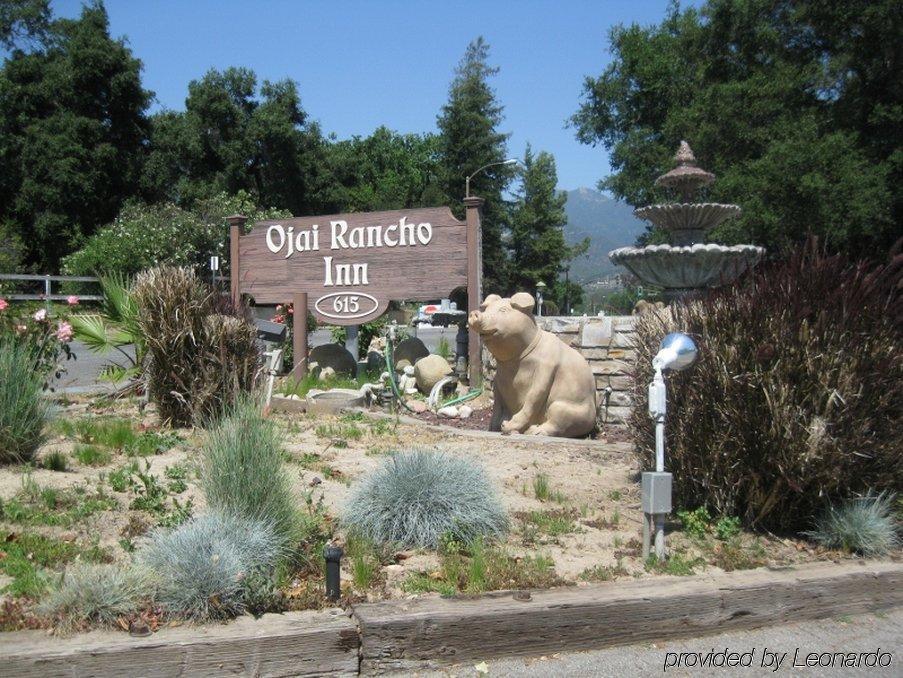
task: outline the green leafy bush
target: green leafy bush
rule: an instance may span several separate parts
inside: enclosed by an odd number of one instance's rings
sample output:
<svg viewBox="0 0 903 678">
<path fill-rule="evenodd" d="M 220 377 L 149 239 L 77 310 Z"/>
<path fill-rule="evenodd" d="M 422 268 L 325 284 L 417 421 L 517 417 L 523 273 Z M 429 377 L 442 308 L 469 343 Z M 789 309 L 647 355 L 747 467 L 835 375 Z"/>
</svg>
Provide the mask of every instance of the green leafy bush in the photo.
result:
<svg viewBox="0 0 903 678">
<path fill-rule="evenodd" d="M 55 622 L 64 629 L 70 629 L 84 623 L 114 624 L 118 617 L 135 612 L 141 604 L 152 597 L 148 574 L 139 568 L 125 567 L 113 564 L 96 564 L 76 563 L 69 567 L 54 584 L 38 608 L 41 612 L 54 618 Z"/>
<path fill-rule="evenodd" d="M 0 338 L 0 463 L 21 462 L 30 461 L 46 438 L 44 431 L 50 417 L 49 403 L 42 397 L 43 375 L 36 368 L 36 351 L 30 344 L 8 338 Z"/>
<path fill-rule="evenodd" d="M 200 424 L 220 415 L 254 387 L 259 371 L 259 353 L 254 326 L 242 318 L 220 311 L 223 305 L 217 292 L 200 280 L 193 270 L 186 268 L 160 267 L 144 272 L 137 277 L 133 293 L 139 308 L 138 323 L 146 341 L 148 354 L 146 376 L 149 395 L 158 408 L 162 419 L 172 425 Z"/>
<path fill-rule="evenodd" d="M 676 505 L 684 507 L 707 506 L 717 515 L 739 516 L 746 524 L 776 529 L 806 527 L 824 501 L 903 487 L 903 466 L 900 462 L 900 432 L 903 428 L 903 364 L 899 353 L 903 340 L 903 258 L 888 264 L 849 263 L 839 256 L 823 257 L 812 242 L 785 261 L 764 267 L 734 286 L 713 292 L 702 299 L 672 306 L 670 313 L 646 313 L 637 320 L 638 350 L 631 430 L 645 468 L 650 468 L 654 458 L 653 428 L 646 413 L 647 386 L 652 376 L 650 362 L 663 335 L 676 329 L 691 334 L 700 348 L 699 359 L 690 369 L 668 376 L 668 464 L 674 475 Z"/>
<path fill-rule="evenodd" d="M 262 417 L 258 408 L 253 402 L 245 401 L 237 406 L 210 431 L 203 449 L 204 456 L 201 483 L 209 507 L 215 510 L 260 520 L 270 524 L 284 546 L 288 546 L 299 525 L 299 517 L 289 478 L 283 463 L 284 456 L 281 435 L 274 423 Z"/>
<path fill-rule="evenodd" d="M 244 613 L 248 604 L 246 583 L 261 574 L 271 575 L 280 556 L 280 539 L 270 524 L 261 521 L 229 514 L 209 513 L 192 519 L 173 530 L 161 530 L 152 534 L 150 540 L 138 553 L 138 563 L 153 573 L 157 599 L 171 615 L 194 620 L 228 619 Z"/>
<path fill-rule="evenodd" d="M 888 493 L 876 495 L 870 494 L 849 500 L 837 505 L 830 505 L 816 518 L 814 530 L 804 533 L 824 546 L 862 554 L 866 556 L 880 556 L 899 546 L 900 542 L 894 513 L 895 495 Z"/>
<path fill-rule="evenodd" d="M 473 462 L 443 453 L 420 450 L 396 454 L 379 469 L 362 480 L 353 488 L 345 508 L 343 522 L 349 530 L 377 544 L 437 548 L 443 535 L 467 543 L 478 537 L 500 537 L 508 531 L 509 521 L 496 493 L 483 469 Z"/>
<path fill-rule="evenodd" d="M 63 260 L 63 271 L 70 275 L 92 275 L 111 272 L 127 275 L 134 275 L 144 270 L 162 265 L 183 266 L 192 268 L 199 272 L 208 271 L 209 257 L 215 255 L 223 257 L 228 251 L 229 230 L 224 219 L 232 214 L 243 214 L 249 217 L 249 223 L 262 219 L 291 217 L 287 211 L 273 209 L 261 210 L 255 205 L 248 194 L 241 192 L 233 196 L 223 193 L 208 199 L 198 201 L 189 211 L 171 203 L 148 204 L 133 202 L 125 205 L 113 223 L 101 229 L 87 241 L 83 247 Z"/>
</svg>

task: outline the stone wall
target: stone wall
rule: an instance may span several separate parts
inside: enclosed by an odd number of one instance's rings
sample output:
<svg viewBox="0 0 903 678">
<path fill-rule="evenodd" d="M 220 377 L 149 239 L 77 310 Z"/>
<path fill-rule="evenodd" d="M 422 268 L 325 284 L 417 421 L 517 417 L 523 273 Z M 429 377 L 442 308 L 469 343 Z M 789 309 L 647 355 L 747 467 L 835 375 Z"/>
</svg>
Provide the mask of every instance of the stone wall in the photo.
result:
<svg viewBox="0 0 903 678">
<path fill-rule="evenodd" d="M 555 334 L 561 340 L 577 349 L 588 361 L 595 377 L 600 422 L 619 425 L 624 424 L 631 410 L 632 402 L 630 379 L 628 372 L 632 367 L 635 355 L 632 346 L 635 337 L 634 316 L 578 317 L 554 316 L 535 319 L 540 327 Z M 494 372 L 494 360 L 484 348 L 483 357 L 484 376 L 490 384 Z"/>
</svg>

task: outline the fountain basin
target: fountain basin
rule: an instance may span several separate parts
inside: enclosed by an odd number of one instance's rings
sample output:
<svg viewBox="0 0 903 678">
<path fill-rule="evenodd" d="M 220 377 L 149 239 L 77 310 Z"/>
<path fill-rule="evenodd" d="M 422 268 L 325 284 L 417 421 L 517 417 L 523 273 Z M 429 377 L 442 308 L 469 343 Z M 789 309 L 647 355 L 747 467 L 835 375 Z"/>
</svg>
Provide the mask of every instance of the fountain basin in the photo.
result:
<svg viewBox="0 0 903 678">
<path fill-rule="evenodd" d="M 703 240 L 706 232 L 730 218 L 739 216 L 741 209 L 736 205 L 709 203 L 676 203 L 672 204 L 658 204 L 636 209 L 634 215 L 667 230 L 671 235 L 671 241 L 676 245 L 686 246 Z"/>
<path fill-rule="evenodd" d="M 663 287 L 668 298 L 673 299 L 692 289 L 714 287 L 731 282 L 759 262 L 765 251 L 762 247 L 747 245 L 726 246 L 715 244 L 696 244 L 689 246 L 655 245 L 642 248 L 626 247 L 611 251 L 608 256 L 612 262 L 623 266 L 645 283 Z"/>
</svg>

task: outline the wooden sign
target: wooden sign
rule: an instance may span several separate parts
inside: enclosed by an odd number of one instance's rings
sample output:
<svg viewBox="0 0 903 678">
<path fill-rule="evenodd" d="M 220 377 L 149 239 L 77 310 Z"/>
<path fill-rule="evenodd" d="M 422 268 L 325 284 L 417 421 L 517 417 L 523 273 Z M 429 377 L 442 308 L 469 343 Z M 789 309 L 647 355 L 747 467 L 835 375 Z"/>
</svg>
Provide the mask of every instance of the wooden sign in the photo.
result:
<svg viewBox="0 0 903 678">
<path fill-rule="evenodd" d="M 468 286 L 468 230 L 465 222 L 458 221 L 447 207 L 363 213 L 355 213 L 261 221 L 256 223 L 248 234 L 233 238 L 232 259 L 238 263 L 237 272 L 233 269 L 239 293 L 249 295 L 260 305 L 284 303 L 297 291 L 307 292 L 310 309 L 321 323 L 337 325 L 358 325 L 382 315 L 391 300 L 431 300 L 448 297 L 454 289 Z"/>
</svg>

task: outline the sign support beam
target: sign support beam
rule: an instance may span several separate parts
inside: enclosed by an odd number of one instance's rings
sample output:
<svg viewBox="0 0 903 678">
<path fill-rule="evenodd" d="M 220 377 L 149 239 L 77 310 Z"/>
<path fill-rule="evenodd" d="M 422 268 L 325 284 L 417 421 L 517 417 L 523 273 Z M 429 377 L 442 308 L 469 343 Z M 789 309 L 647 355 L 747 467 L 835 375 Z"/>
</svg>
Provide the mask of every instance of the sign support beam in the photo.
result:
<svg viewBox="0 0 903 678">
<path fill-rule="evenodd" d="M 306 376 L 309 368 L 308 361 L 308 335 L 307 326 L 308 304 L 308 292 L 296 292 L 292 300 L 293 306 L 293 355 L 294 365 L 292 371 L 293 379 L 299 380 Z"/>
<path fill-rule="evenodd" d="M 233 215 L 225 218 L 230 228 L 230 286 L 231 298 L 233 305 L 237 308 L 241 300 L 240 281 L 240 269 L 239 260 L 240 258 L 239 239 L 242 233 L 243 226 L 247 222 L 248 218 L 242 215 Z"/>
</svg>

